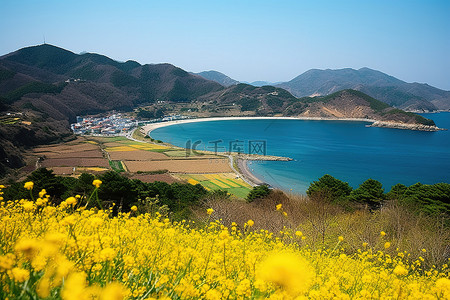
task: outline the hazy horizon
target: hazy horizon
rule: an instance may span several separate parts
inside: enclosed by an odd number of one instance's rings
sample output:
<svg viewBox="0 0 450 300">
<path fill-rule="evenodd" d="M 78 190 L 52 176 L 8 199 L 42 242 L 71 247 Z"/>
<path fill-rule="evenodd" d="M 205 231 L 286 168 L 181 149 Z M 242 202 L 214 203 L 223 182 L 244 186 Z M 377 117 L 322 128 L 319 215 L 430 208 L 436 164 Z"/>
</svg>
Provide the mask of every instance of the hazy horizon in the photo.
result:
<svg viewBox="0 0 450 300">
<path fill-rule="evenodd" d="M 393 76 L 404 81 L 424 83 L 446 90 L 450 90 L 450 20 L 448 16 L 450 1 L 379 1 L 372 3 L 357 1 L 275 1 L 271 0 L 255 1 L 228 1 L 224 2 L 206 1 L 100 1 L 62 1 L 52 0 L 44 2 L 25 1 L 5 1 L 1 4 L 0 25 L 7 30 L 0 31 L 0 38 L 4 41 L 0 46 L 1 55 L 29 46 L 47 43 L 78 53 L 85 51 L 105 55 L 118 61 L 135 60 L 142 64 L 153 63 L 170 63 L 191 72 L 218 71 L 236 80 L 249 82 L 260 81 L 278 82 L 290 80 L 310 69 L 370 68 Z"/>
</svg>

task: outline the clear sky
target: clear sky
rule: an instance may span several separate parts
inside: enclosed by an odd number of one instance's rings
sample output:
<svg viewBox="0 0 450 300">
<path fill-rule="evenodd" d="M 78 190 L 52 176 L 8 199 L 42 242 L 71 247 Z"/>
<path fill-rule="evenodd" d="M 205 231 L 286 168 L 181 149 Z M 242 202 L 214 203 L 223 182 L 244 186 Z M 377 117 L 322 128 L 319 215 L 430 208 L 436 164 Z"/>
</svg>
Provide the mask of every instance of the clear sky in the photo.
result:
<svg viewBox="0 0 450 300">
<path fill-rule="evenodd" d="M 406 81 L 426 83 L 450 91 L 450 0 L 328 0 L 258 0 L 240 0 L 236 1 L 202 0 L 181 1 L 171 0 L 100 0 L 0 0 L 0 56 L 20 48 L 43 43 L 44 35 L 46 42 L 78 53 L 84 51 L 103 54 L 120 61 L 132 59 L 144 64 L 168 62 L 189 71 L 195 72 L 217 70 L 239 81 L 287 81 L 311 68 L 326 69 L 370 67 Z"/>
</svg>

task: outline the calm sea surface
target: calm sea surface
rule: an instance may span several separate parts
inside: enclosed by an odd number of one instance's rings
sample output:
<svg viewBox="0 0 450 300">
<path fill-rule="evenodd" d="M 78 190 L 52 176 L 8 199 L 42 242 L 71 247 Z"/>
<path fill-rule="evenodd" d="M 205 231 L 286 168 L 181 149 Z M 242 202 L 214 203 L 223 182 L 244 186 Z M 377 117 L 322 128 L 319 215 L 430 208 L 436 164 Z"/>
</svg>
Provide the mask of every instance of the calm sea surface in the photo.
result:
<svg viewBox="0 0 450 300">
<path fill-rule="evenodd" d="M 304 194 L 311 182 L 316 180 L 325 174 L 329 174 L 348 183 L 355 188 L 366 179 L 372 178 L 382 182 L 386 192 L 396 183 L 411 185 L 418 182 L 429 184 L 444 182 L 450 183 L 450 131 L 428 132 L 366 127 L 366 122 L 327 121 L 286 120 L 229 120 L 192 123 L 162 127 L 151 132 L 152 137 L 184 148 L 197 142 L 196 149 L 215 151 L 229 151 L 230 147 L 235 151 L 250 152 L 257 153 L 263 151 L 270 155 L 286 156 L 295 160 L 288 162 L 250 162 L 249 167 L 257 177 L 273 186 L 288 191 Z M 438 127 L 450 129 L 450 112 L 423 115 L 428 118 L 433 119 Z"/>
</svg>

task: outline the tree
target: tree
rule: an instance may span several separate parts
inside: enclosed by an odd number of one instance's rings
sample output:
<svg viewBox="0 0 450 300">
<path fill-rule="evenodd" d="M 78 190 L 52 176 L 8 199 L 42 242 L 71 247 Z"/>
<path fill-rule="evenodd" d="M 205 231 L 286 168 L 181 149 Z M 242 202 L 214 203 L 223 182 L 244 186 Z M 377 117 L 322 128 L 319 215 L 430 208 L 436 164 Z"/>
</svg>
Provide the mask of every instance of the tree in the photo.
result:
<svg viewBox="0 0 450 300">
<path fill-rule="evenodd" d="M 108 171 L 100 176 L 100 180 L 102 181 L 102 185 L 100 186 L 98 195 L 101 201 L 111 201 L 115 203 L 114 212 L 116 213 L 119 208 L 123 211 L 129 211 L 132 203 L 136 202 L 136 192 L 132 188 L 133 186 L 131 180 L 127 178 L 122 176 L 118 173 L 113 171 Z"/>
<path fill-rule="evenodd" d="M 352 189 L 347 182 L 344 182 L 328 174 L 323 176 L 317 181 L 312 182 L 306 192 L 308 196 L 313 197 L 315 193 L 320 193 L 320 198 L 324 199 L 325 201 L 339 203 L 345 202 L 352 191 Z"/>
<path fill-rule="evenodd" d="M 386 195 L 387 198 L 393 200 L 399 200 L 403 197 L 404 193 L 408 190 L 408 187 L 402 184 L 397 184 L 393 186 L 392 186 L 391 190 Z"/>
<path fill-rule="evenodd" d="M 62 195 L 66 192 L 67 188 L 63 182 L 63 178 L 54 174 L 52 170 L 44 168 L 40 168 L 33 172 L 27 177 L 26 181 L 30 181 L 34 182 L 33 192 L 36 196 L 43 189 L 47 190 L 46 191 L 53 199 L 56 198 L 60 199 Z"/>
<path fill-rule="evenodd" d="M 249 193 L 246 198 L 248 202 L 251 202 L 255 200 L 256 199 L 265 197 L 270 194 L 271 191 L 267 185 L 258 185 L 260 186 L 255 186 Z"/>
<path fill-rule="evenodd" d="M 361 184 L 357 189 L 353 190 L 350 195 L 350 199 L 355 202 L 368 205 L 371 210 L 379 209 L 386 198 L 382 185 L 379 181 L 372 179 L 368 179 Z"/>
</svg>

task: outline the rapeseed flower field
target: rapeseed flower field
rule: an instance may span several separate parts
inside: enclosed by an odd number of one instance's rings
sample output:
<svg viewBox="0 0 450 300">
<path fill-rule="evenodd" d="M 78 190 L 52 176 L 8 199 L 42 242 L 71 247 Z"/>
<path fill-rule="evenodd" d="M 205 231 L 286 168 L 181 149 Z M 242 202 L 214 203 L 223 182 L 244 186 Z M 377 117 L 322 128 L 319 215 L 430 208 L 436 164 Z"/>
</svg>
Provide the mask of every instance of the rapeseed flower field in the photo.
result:
<svg viewBox="0 0 450 300">
<path fill-rule="evenodd" d="M 391 247 L 383 232 L 379 235 L 384 242 L 382 249 L 371 249 L 366 242 L 350 253 L 343 250 L 344 236 L 337 237 L 335 247 L 312 250 L 308 245 L 308 237 L 303 235 L 300 228 L 288 229 L 276 234 L 263 230 L 254 230 L 255 222 L 250 220 L 244 224 L 233 223 L 227 228 L 218 220 L 205 219 L 200 225 L 189 221 L 174 222 L 159 214 L 138 214 L 138 208 L 133 206 L 131 212 L 112 216 L 112 210 L 87 209 L 103 182 L 97 180 L 93 182 L 96 189 L 86 205 L 79 196 L 70 197 L 57 206 L 50 205 L 45 189 L 39 193 L 39 198 L 8 201 L 0 196 L 0 299 L 234 299 L 450 299 L 449 269 L 447 265 L 423 268 L 423 259 L 409 260 L 409 254 L 399 250 L 397 255 L 387 254 L 385 250 Z M 210 219 L 214 210 L 208 209 L 204 215 Z M 34 183 L 30 182 L 24 186 L 31 191 Z M 273 209 L 284 213 L 280 204 Z"/>
</svg>

